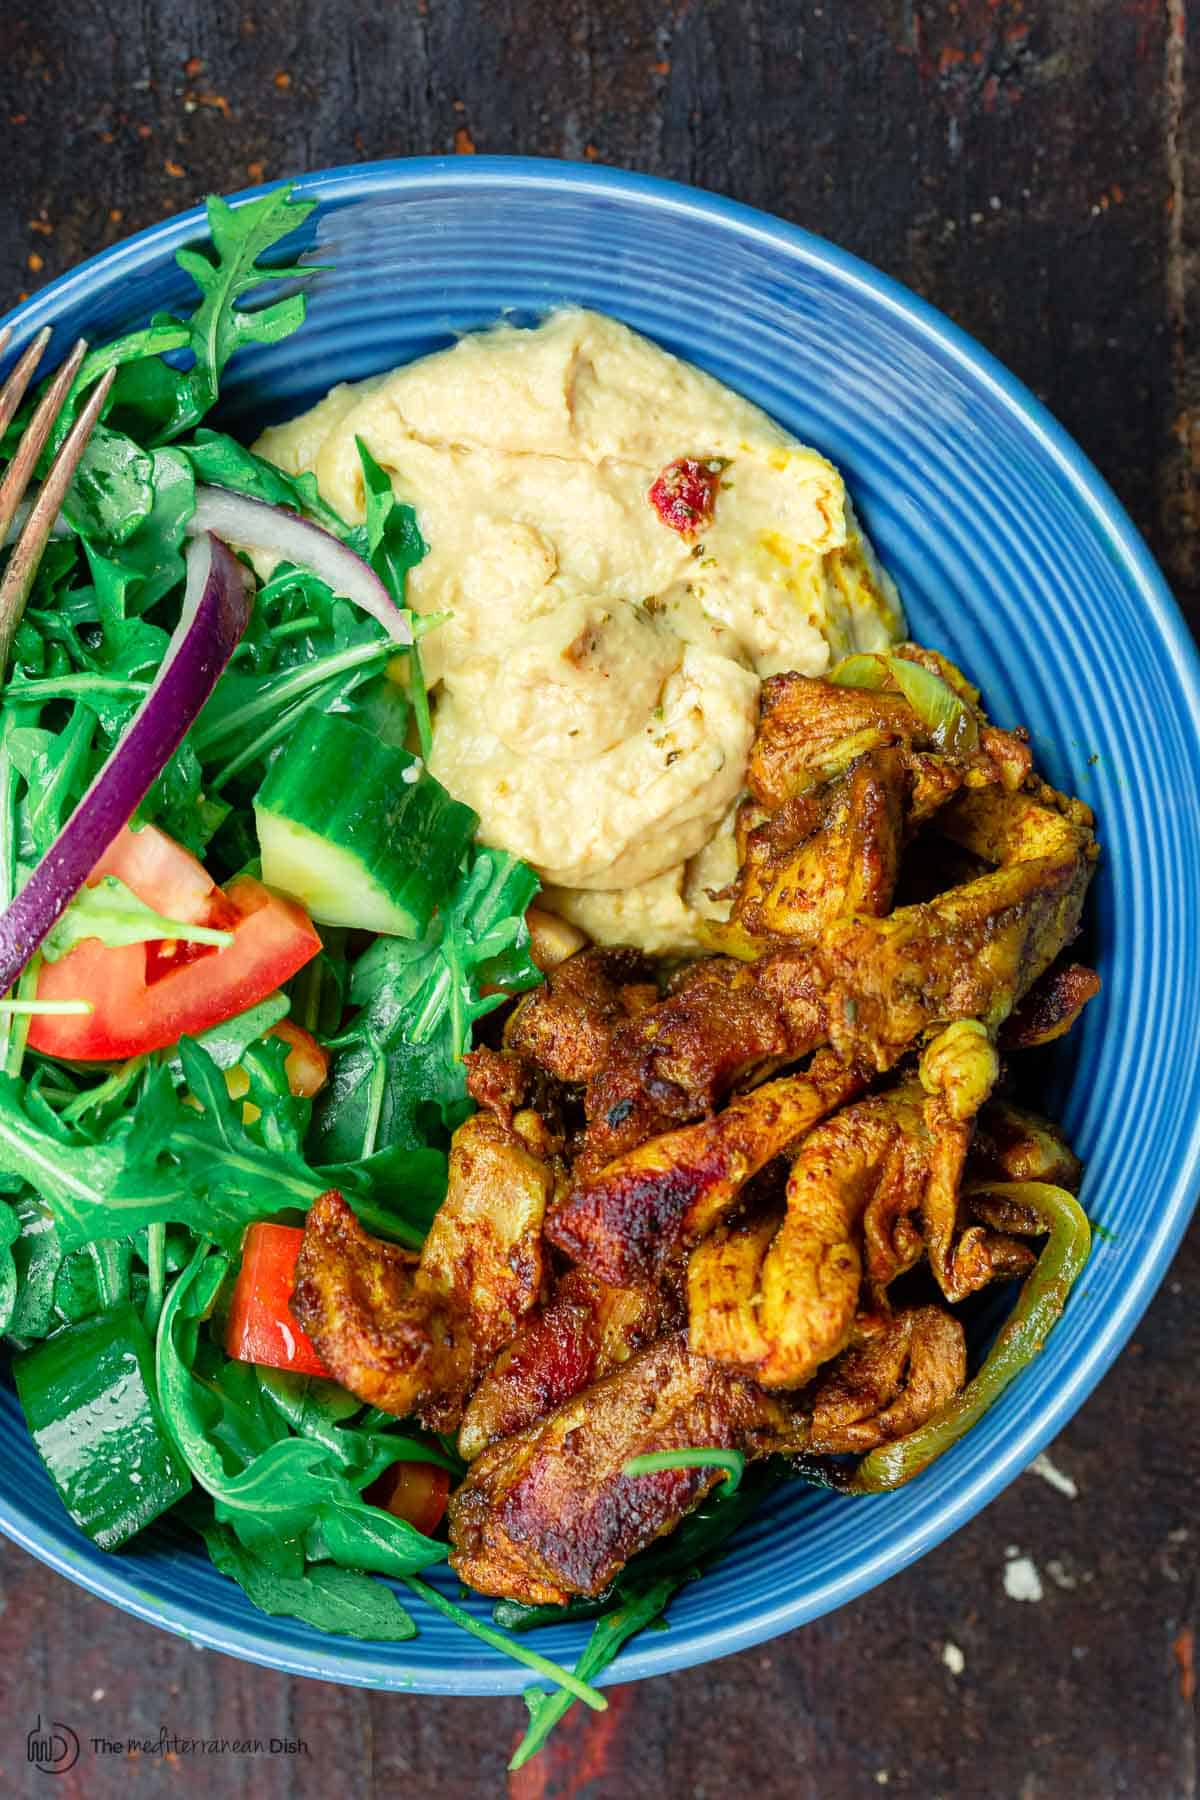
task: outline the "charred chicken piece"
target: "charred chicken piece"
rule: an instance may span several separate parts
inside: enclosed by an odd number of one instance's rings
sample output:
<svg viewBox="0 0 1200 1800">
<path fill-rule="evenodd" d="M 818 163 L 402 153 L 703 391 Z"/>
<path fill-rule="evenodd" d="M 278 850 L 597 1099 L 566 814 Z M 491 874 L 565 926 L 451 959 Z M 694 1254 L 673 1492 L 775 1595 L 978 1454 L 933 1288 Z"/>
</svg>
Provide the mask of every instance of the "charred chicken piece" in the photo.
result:
<svg viewBox="0 0 1200 1800">
<path fill-rule="evenodd" d="M 690 1467 L 631 1477 L 623 1472 L 628 1461 L 645 1452 L 693 1447 L 737 1448 L 752 1457 L 801 1444 L 807 1428 L 787 1404 L 704 1358 L 690 1354 L 683 1333 L 674 1333 L 635 1355 L 614 1373 L 555 1409 L 546 1418 L 497 1444 L 477 1459 L 450 1504 L 451 1565 L 464 1581 L 481 1592 L 543 1605 L 601 1593 L 630 1557 L 676 1525 L 722 1478 L 720 1469 Z"/>
<path fill-rule="evenodd" d="M 468 1337 L 443 1296 L 415 1289 L 419 1260 L 413 1253 L 367 1235 L 341 1195 L 333 1189 L 315 1200 L 307 1217 L 291 1304 L 292 1315 L 312 1339 L 333 1377 L 362 1400 L 402 1415 L 415 1411 L 427 1396 L 461 1393 L 470 1376 Z"/>
<path fill-rule="evenodd" d="M 520 1000 L 505 1029 L 505 1047 L 563 1083 L 585 1084 L 605 1066 L 611 1055 L 613 1038 L 618 1028 L 658 1000 L 658 989 L 647 961 L 636 951 L 592 946 L 569 957 L 552 969 L 545 983 Z"/>
<path fill-rule="evenodd" d="M 575 1186 L 547 1221 L 546 1234 L 555 1246 L 604 1281 L 626 1285 L 653 1280 L 680 1245 L 698 1239 L 737 1205 L 743 1187 L 757 1172 L 866 1084 L 866 1073 L 824 1052 L 818 1055 L 807 1073 L 777 1079 L 735 1099 L 710 1119 L 656 1137 Z"/>
<path fill-rule="evenodd" d="M 1060 803 L 1045 790 L 1037 796 L 991 788 L 961 793 L 939 814 L 939 828 L 965 848 L 999 865 L 986 875 L 920 905 L 899 909 L 884 919 L 851 918 L 829 925 L 814 955 L 824 981 L 830 1039 L 843 1057 L 868 1057 L 880 1070 L 891 1068 L 909 1046 L 931 1028 L 953 1020 L 976 1018 L 994 1032 L 1076 933 L 1096 853 L 1088 811 L 1075 802 Z"/>
<path fill-rule="evenodd" d="M 861 1454 L 913 1432 L 940 1411 L 966 1384 L 966 1346 L 962 1324 L 943 1308 L 933 1305 L 902 1310 L 891 1316 L 860 1320 L 857 1339 L 821 1374 L 805 1398 L 811 1409 L 811 1434 L 807 1448 L 814 1454 Z"/>
<path fill-rule="evenodd" d="M 552 1170 L 518 1134 L 482 1112 L 459 1128 L 452 1143 L 447 1194 L 418 1258 L 368 1235 L 338 1193 L 325 1194 L 309 1209 L 291 1309 L 335 1379 L 360 1398 L 400 1417 L 416 1413 L 431 1430 L 456 1427 L 468 1392 L 540 1297 L 544 1276 L 543 1218 L 552 1188 Z"/>
<path fill-rule="evenodd" d="M 1033 985 L 1001 1028 L 1000 1043 L 1005 1050 L 1027 1049 L 1042 1046 L 1059 1038 L 1071 1030 L 1085 1006 L 1100 991 L 1100 978 L 1094 971 L 1078 963 L 1061 961 L 1052 965 Z"/>
<path fill-rule="evenodd" d="M 525 1428 L 565 1401 L 608 1374 L 667 1329 L 676 1328 L 683 1321 L 669 1294 L 656 1287 L 620 1288 L 607 1285 L 579 1268 L 562 1275 L 549 1302 L 531 1312 L 480 1382 L 465 1410 L 458 1440 L 459 1453 L 470 1462 L 492 1444 Z"/>
</svg>

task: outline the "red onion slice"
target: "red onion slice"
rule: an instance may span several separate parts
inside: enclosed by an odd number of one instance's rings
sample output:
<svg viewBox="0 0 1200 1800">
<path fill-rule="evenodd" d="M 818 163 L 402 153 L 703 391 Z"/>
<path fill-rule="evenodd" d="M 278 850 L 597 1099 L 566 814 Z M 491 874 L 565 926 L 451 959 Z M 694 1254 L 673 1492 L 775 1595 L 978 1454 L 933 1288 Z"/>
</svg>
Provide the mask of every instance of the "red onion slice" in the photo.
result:
<svg viewBox="0 0 1200 1800">
<path fill-rule="evenodd" d="M 195 512 L 188 531 L 208 530 L 249 549 L 265 551 L 316 574 L 337 596 L 346 598 L 377 620 L 396 644 L 408 646 L 414 639 L 408 615 L 397 607 L 382 580 L 363 559 L 330 532 L 295 513 L 220 487 L 200 486 L 196 490 Z"/>
<path fill-rule="evenodd" d="M 134 811 L 185 736 L 228 663 L 249 621 L 254 596 L 244 569 L 224 543 L 206 531 L 188 549 L 186 584 L 181 616 L 156 677 L 133 719 L 45 856 L 0 919 L 0 994 L 8 990 Z"/>
</svg>

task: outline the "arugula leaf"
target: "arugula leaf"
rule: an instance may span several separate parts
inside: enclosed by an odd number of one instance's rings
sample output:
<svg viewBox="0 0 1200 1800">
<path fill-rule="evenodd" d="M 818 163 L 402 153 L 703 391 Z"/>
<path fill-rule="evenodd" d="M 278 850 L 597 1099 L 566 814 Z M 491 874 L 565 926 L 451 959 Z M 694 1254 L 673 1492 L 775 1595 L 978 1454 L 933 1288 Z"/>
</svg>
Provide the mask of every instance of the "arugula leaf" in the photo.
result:
<svg viewBox="0 0 1200 1800">
<path fill-rule="evenodd" d="M 356 436 L 355 442 L 364 479 L 366 558 L 383 581 L 398 608 L 406 607 L 407 575 L 428 553 L 413 508 L 396 500 L 390 478 L 375 460 L 363 440 Z M 413 708 L 422 757 L 428 762 L 432 746 L 432 723 L 417 636 L 408 650 L 409 696 Z"/>
<path fill-rule="evenodd" d="M 137 808 L 131 821 L 135 828 L 148 823 L 155 824 L 196 856 L 202 857 L 214 835 L 229 817 L 230 807 L 225 801 L 206 789 L 207 785 L 199 758 L 189 740 L 185 739 L 167 763 Z"/>
<path fill-rule="evenodd" d="M 376 461 L 362 439 L 356 436 L 355 441 L 364 480 L 366 559 L 384 582 L 398 607 L 406 606 L 407 574 L 426 556 L 427 548 L 419 529 L 415 512 L 411 506 L 397 501 L 390 477 Z"/>
<path fill-rule="evenodd" d="M 244 1100 L 257 1109 L 259 1117 L 254 1121 L 258 1137 L 269 1150 L 298 1155 L 311 1117 L 311 1100 L 294 1095 L 291 1091 L 286 1066 L 290 1047 L 280 1038 L 256 1040 L 246 1047 L 240 1064 L 248 1077 L 249 1087 Z"/>
<path fill-rule="evenodd" d="M 318 1104 L 309 1148 L 314 1158 L 343 1165 L 371 1155 L 377 1145 L 415 1148 L 445 1137 L 469 1110 L 462 1056 L 470 1046 L 472 1025 L 515 993 L 542 980 L 531 958 L 524 914 L 540 885 L 532 870 L 508 853 L 481 847 L 423 940 L 377 939 L 353 966 L 349 998 L 362 1008 L 346 1033 L 337 1040 L 331 1082 Z M 504 992 L 482 993 L 483 986 L 502 984 Z"/>
<path fill-rule="evenodd" d="M 191 463 L 197 480 L 205 484 L 233 490 L 274 505 L 300 512 L 340 538 L 346 539 L 352 530 L 336 511 L 321 498 L 314 474 L 307 472 L 291 476 L 224 433 L 201 427 L 183 449 Z"/>
<path fill-rule="evenodd" d="M 31 864 L 39 860 L 54 843 L 67 817 L 89 783 L 90 760 L 97 723 L 95 714 L 86 706 L 76 706 L 63 730 L 55 734 L 34 726 L 14 728 L 7 736 L 7 752 L 15 769 L 25 778 L 26 792 L 20 810 L 21 830 L 19 852 L 22 862 Z"/>
<path fill-rule="evenodd" d="M 396 1422 L 386 1415 L 388 1430 L 348 1422 L 364 1410 L 362 1403 L 334 1382 L 263 1366 L 255 1371 L 265 1398 L 296 1432 L 322 1443 L 340 1464 L 347 1469 L 360 1492 L 387 1468 L 400 1461 L 432 1462 L 459 1477 L 464 1465 L 447 1457 L 437 1444 L 390 1429 Z"/>
<path fill-rule="evenodd" d="M 233 941 L 232 933 L 164 917 L 142 901 L 119 879 L 108 875 L 92 886 L 84 888 L 66 908 L 43 943 L 41 952 L 47 961 L 56 961 L 84 939 L 98 939 L 104 946 L 115 947 L 170 938 L 224 948 Z"/>
<path fill-rule="evenodd" d="M 257 740 L 260 733 L 274 724 L 283 709 L 356 669 L 376 669 L 389 659 L 395 648 L 384 637 L 374 635 L 370 639 L 296 665 L 249 676 L 236 669 L 225 672 L 192 730 L 191 742 L 204 760 L 220 749 L 225 755 Z"/>
<path fill-rule="evenodd" d="M 56 1275 L 54 1289 L 54 1308 L 58 1318 L 67 1323 L 74 1323 L 93 1316 L 128 1295 L 132 1276 L 133 1249 L 131 1243 L 103 1239 L 65 1258 Z"/>
<path fill-rule="evenodd" d="M 98 1146 L 71 1136 L 65 1126 L 56 1137 L 47 1130 L 44 1121 L 31 1118 L 22 1081 L 4 1073 L 0 1077 L 0 1168 L 28 1182 L 49 1206 L 54 1219 L 61 1252 L 77 1248 L 100 1236 L 121 1235 L 144 1221 L 140 1216 L 117 1225 L 108 1202 L 127 1158 L 124 1139 Z"/>
<path fill-rule="evenodd" d="M 311 266 L 264 266 L 259 260 L 308 217 L 316 202 L 292 199 L 290 188 L 285 187 L 235 208 L 214 195 L 207 203 L 211 251 L 204 246 L 177 251 L 176 262 L 194 280 L 202 295 L 199 304 L 186 321 L 187 345 L 195 359 L 191 368 L 180 374 L 174 390 L 172 413 L 157 432 L 157 442 L 169 441 L 199 421 L 216 401 L 220 375 L 232 355 L 246 343 L 273 344 L 296 330 L 304 318 L 306 301 L 300 292 L 252 309 L 237 303 L 268 281 L 307 279 L 317 270 Z"/>
<path fill-rule="evenodd" d="M 198 1484 L 212 1496 L 217 1521 L 230 1525 L 241 1544 L 276 1570 L 298 1576 L 306 1552 L 351 1568 L 407 1573 L 445 1559 L 445 1548 L 404 1522 L 360 1500 L 339 1462 L 324 1443 L 308 1436 L 281 1436 L 230 1472 L 213 1434 L 205 1393 L 193 1376 L 200 1326 L 229 1262 L 202 1242 L 185 1271 L 173 1283 L 159 1322 L 156 1357 L 159 1400 L 169 1432 Z"/>
<path fill-rule="evenodd" d="M 333 1561 L 346 1568 L 356 1568 L 401 1578 L 446 1560 L 447 1546 L 423 1535 L 408 1522 L 360 1499 L 343 1476 L 339 1492 L 330 1496 L 317 1515 L 308 1542 L 309 1555 Z"/>
<path fill-rule="evenodd" d="M 291 1208 L 306 1208 L 325 1188 L 300 1155 L 280 1145 L 267 1146 L 254 1126 L 243 1123 L 241 1100 L 230 1099 L 221 1070 L 210 1056 L 193 1041 L 183 1037 L 177 1049 L 188 1092 L 201 1110 L 175 1104 L 165 1146 L 171 1167 L 136 1167 L 120 1181 L 120 1194 L 132 1204 L 139 1197 L 148 1208 L 155 1205 L 155 1189 L 171 1191 L 158 1202 L 164 1208 L 153 1215 L 188 1224 L 235 1253 L 247 1224 Z"/>
<path fill-rule="evenodd" d="M 327 1564 L 309 1565 L 302 1575 L 281 1575 L 243 1548 L 229 1529 L 216 1525 L 201 1531 L 213 1565 L 240 1585 L 254 1606 L 268 1614 L 294 1617 L 317 1629 L 355 1638 L 401 1641 L 415 1636 L 416 1626 L 386 1584 L 370 1576 Z"/>
<path fill-rule="evenodd" d="M 119 544 L 131 536 L 150 513 L 154 500 L 152 456 L 131 438 L 98 422 L 85 448 L 64 505 L 66 519 L 80 535 Z"/>
<path fill-rule="evenodd" d="M 190 463 L 179 449 L 158 449 L 144 455 L 149 467 L 149 505 L 133 519 L 132 531 L 123 509 L 128 503 L 120 486 L 94 496 L 91 518 L 72 518 L 81 534 L 93 577 L 101 617 L 120 619 L 147 611 L 184 579 L 183 545 L 186 526 L 195 509 L 195 481 Z M 125 439 L 132 453 L 138 447 Z"/>
<path fill-rule="evenodd" d="M 617 1576 L 615 1600 L 599 1619 L 575 1667 L 575 1675 L 589 1681 L 609 1666 L 628 1639 L 660 1618 L 674 1593 L 687 1581 L 698 1577 L 720 1552 L 727 1540 L 781 1478 L 781 1469 L 773 1462 L 758 1465 L 734 1494 L 719 1489 L 669 1537 L 640 1554 Z M 530 1714 L 530 1726 L 508 1765 L 511 1772 L 518 1770 L 536 1754 L 573 1703 L 571 1695 L 561 1689 L 549 1695 L 536 1687 L 525 1690 L 524 1698 Z"/>
<path fill-rule="evenodd" d="M 319 1166 L 316 1171 L 326 1188 L 337 1187 L 357 1214 L 365 1228 L 377 1235 L 393 1238 L 419 1249 L 446 1194 L 448 1159 L 444 1151 L 430 1147 L 411 1147 L 394 1144 L 354 1162 Z"/>
<path fill-rule="evenodd" d="M 362 1402 L 334 1382 L 304 1375 L 291 1371 L 258 1366 L 255 1375 L 265 1400 L 293 1430 L 322 1443 L 340 1463 L 351 1464 L 359 1460 L 358 1434 L 337 1429 L 343 1422 L 362 1411 Z"/>
<path fill-rule="evenodd" d="M 194 1382 L 203 1393 L 193 1391 L 200 1417 L 210 1439 L 228 1453 L 224 1461 L 235 1468 L 246 1465 L 288 1435 L 286 1424 L 265 1402 L 253 1366 L 228 1357 L 215 1341 L 202 1333 L 197 1340 L 191 1366 Z"/>
<path fill-rule="evenodd" d="M 574 1675 L 581 1680 L 590 1681 L 612 1662 L 625 1642 L 661 1614 L 679 1584 L 678 1580 L 666 1578 L 618 1606 L 597 1621 L 587 1645 L 575 1664 Z M 523 1696 L 530 1713 L 530 1726 L 508 1765 L 510 1773 L 518 1770 L 540 1750 L 551 1732 L 575 1703 L 575 1696 L 561 1687 L 549 1695 L 535 1687 L 526 1690 Z"/>
<path fill-rule="evenodd" d="M 274 1025 L 287 1016 L 290 1010 L 288 997 L 281 993 L 276 993 L 257 1005 L 200 1033 L 191 1041 L 206 1053 L 219 1069 L 226 1070 L 239 1062 L 248 1046 L 266 1035 Z M 183 1080 L 183 1064 L 177 1049 L 172 1053 L 167 1065 L 177 1081 Z"/>
<path fill-rule="evenodd" d="M 236 1251 L 247 1223 L 308 1204 L 327 1187 L 296 1152 L 268 1144 L 241 1120 L 241 1101 L 230 1100 L 221 1071 L 202 1049 L 185 1039 L 179 1046 L 180 1063 L 191 1096 L 204 1110 L 183 1103 L 165 1067 L 147 1071 L 135 1109 L 123 1111 L 100 1143 L 92 1141 L 39 1100 L 37 1090 L 8 1075 L 0 1075 L 0 1171 L 30 1184 L 51 1209 L 61 1253 L 107 1238 L 123 1238 L 151 1223 L 176 1223 Z"/>
<path fill-rule="evenodd" d="M 544 1677 L 556 1682 L 572 1696 L 583 1701 L 595 1711 L 607 1711 L 608 1703 L 604 1696 L 577 1675 L 552 1661 L 522 1642 L 507 1637 L 492 1627 L 485 1624 L 427 1584 L 411 1576 L 405 1576 L 405 1584 L 429 1605 L 466 1631 L 512 1659 L 534 1669 Z"/>
</svg>

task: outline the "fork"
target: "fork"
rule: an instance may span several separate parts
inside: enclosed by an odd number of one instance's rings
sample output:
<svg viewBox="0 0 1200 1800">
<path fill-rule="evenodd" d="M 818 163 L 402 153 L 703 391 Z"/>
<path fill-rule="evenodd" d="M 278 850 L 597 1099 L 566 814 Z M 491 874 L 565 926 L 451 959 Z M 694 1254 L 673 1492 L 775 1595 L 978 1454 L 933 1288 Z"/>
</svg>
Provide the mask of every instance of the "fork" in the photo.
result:
<svg viewBox="0 0 1200 1800">
<path fill-rule="evenodd" d="M 6 673 L 14 638 L 47 543 L 115 375 L 110 368 L 96 384 L 64 440 L 20 528 L 0 584 L 0 683 Z M 0 545 L 4 544 L 53 427 L 59 419 L 87 351 L 87 342 L 80 338 L 55 375 L 28 422 L 0 488 Z M 7 429 L 23 399 L 51 337 L 51 327 L 44 327 L 26 348 L 0 390 L 0 439 Z M 12 327 L 0 328 L 0 358 L 11 340 Z"/>
</svg>

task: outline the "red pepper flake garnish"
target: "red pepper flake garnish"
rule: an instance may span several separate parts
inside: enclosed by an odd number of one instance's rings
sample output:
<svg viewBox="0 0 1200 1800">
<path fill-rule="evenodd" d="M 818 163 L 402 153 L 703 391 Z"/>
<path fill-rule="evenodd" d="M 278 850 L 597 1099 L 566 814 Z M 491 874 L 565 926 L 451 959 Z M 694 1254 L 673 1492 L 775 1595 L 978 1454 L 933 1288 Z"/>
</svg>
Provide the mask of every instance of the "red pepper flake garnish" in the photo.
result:
<svg viewBox="0 0 1200 1800">
<path fill-rule="evenodd" d="M 725 459 L 715 458 L 704 459 L 680 458 L 665 467 L 648 491 L 648 499 L 665 525 L 688 538 L 694 537 L 712 519 L 723 470 L 727 465 Z"/>
<path fill-rule="evenodd" d="M 278 71 L 274 77 L 274 85 L 277 90 L 284 91 L 290 88 L 292 79 L 290 74 L 285 71 Z"/>
<path fill-rule="evenodd" d="M 27 265 L 30 270 L 35 273 L 40 272 L 44 266 L 44 260 L 37 252 L 30 252 L 27 257 Z"/>
<path fill-rule="evenodd" d="M 1195 1647 L 1194 1633 L 1190 1627 L 1184 1627 L 1179 1632 L 1173 1642 L 1173 1649 L 1179 1668 L 1179 1687 L 1181 1699 L 1190 1703 L 1196 1696 Z"/>
<path fill-rule="evenodd" d="M 180 178 L 184 177 L 186 172 L 183 166 L 171 158 L 164 159 L 164 169 L 166 174 L 173 178 Z"/>
<path fill-rule="evenodd" d="M 183 66 L 183 73 L 189 80 L 193 80 L 200 75 L 204 67 L 203 60 L 197 56 L 187 58 Z"/>
<path fill-rule="evenodd" d="M 456 154 L 476 154 L 476 145 L 470 132 L 466 127 L 460 127 L 454 131 L 454 149 Z"/>
<path fill-rule="evenodd" d="M 261 160 L 253 160 L 246 165 L 247 174 L 253 182 L 259 183 L 264 180 L 266 164 Z"/>
</svg>

